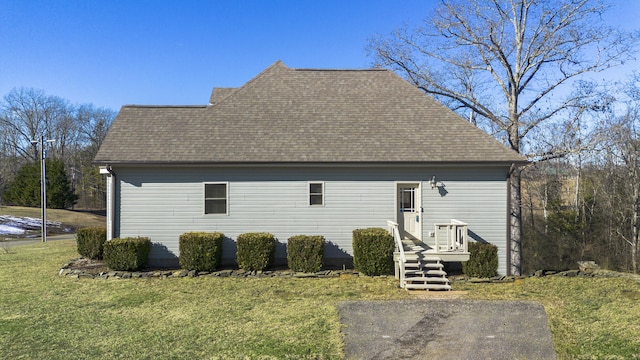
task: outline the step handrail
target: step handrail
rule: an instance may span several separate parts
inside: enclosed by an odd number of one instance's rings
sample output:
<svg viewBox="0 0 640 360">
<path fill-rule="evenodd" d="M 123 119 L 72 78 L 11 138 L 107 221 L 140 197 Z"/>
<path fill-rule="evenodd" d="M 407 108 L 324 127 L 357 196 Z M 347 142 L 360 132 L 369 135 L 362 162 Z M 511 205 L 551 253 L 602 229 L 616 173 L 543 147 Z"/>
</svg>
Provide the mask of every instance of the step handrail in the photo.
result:
<svg viewBox="0 0 640 360">
<path fill-rule="evenodd" d="M 400 256 L 400 260 L 402 264 L 406 263 L 407 259 L 404 250 L 404 246 L 403 246 L 399 231 L 399 224 L 393 221 L 387 220 L 387 224 L 393 237 L 397 247 Z"/>
</svg>

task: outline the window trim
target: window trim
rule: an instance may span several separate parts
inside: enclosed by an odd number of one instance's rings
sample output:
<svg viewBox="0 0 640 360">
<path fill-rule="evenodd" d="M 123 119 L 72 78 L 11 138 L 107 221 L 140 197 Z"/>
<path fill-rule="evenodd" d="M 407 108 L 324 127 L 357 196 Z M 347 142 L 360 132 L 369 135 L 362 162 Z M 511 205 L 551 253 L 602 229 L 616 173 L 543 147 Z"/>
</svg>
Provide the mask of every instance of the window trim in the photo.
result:
<svg viewBox="0 0 640 360">
<path fill-rule="evenodd" d="M 307 194 L 308 206 L 313 207 L 324 207 L 325 205 L 325 182 L 323 181 L 308 181 L 307 184 Z M 319 193 L 312 193 L 311 191 L 311 187 L 312 183 L 313 185 L 317 184 L 321 185 L 321 192 Z M 319 204 L 313 204 L 311 200 L 312 196 L 317 196 L 320 195 L 321 197 L 321 203 Z"/>
<path fill-rule="evenodd" d="M 203 205 L 202 212 L 203 210 L 203 215 L 208 216 L 229 216 L 229 182 L 204 182 L 202 188 L 203 194 L 202 192 Z M 206 213 L 206 200 L 218 200 L 222 198 L 217 198 L 207 199 L 206 194 L 206 185 L 225 185 L 225 213 Z"/>
</svg>

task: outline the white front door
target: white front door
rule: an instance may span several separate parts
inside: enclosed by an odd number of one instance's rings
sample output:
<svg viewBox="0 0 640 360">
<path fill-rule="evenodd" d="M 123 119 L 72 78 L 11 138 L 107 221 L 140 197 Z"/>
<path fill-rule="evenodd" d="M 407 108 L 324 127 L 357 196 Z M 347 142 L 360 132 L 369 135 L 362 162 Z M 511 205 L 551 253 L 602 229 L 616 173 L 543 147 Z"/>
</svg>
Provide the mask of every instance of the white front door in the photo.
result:
<svg viewBox="0 0 640 360">
<path fill-rule="evenodd" d="M 400 234 L 404 238 L 408 238 L 417 240 L 421 240 L 422 236 L 421 215 L 421 209 L 420 183 L 401 183 L 403 184 L 397 184 L 396 200 L 398 215 L 397 223 L 398 221 Z"/>
</svg>

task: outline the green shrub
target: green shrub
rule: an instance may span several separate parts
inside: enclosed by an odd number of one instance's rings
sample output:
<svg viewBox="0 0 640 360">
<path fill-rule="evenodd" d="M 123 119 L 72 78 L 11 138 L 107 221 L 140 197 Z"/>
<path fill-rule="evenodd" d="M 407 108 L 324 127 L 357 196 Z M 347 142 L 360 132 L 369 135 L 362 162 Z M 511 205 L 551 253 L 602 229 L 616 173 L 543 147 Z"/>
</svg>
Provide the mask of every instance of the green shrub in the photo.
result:
<svg viewBox="0 0 640 360">
<path fill-rule="evenodd" d="M 179 240 L 179 264 L 184 269 L 202 271 L 215 271 L 221 262 L 223 234 L 217 232 L 213 233 L 199 232 L 191 232 L 180 235 Z"/>
<path fill-rule="evenodd" d="M 77 250 L 80 255 L 92 259 L 103 259 L 103 249 L 107 234 L 106 228 L 98 227 L 90 227 L 88 228 L 80 228 L 77 232 Z"/>
<path fill-rule="evenodd" d="M 273 234 L 267 233 L 245 233 L 239 235 L 237 239 L 237 261 L 240 268 L 243 269 L 253 271 L 253 270 L 260 271 L 265 269 L 272 265 L 275 251 L 275 238 Z"/>
<path fill-rule="evenodd" d="M 287 244 L 287 259 L 289 268 L 294 271 L 299 272 L 306 272 L 308 273 L 320 271 L 322 269 L 324 257 L 324 244 L 325 240 L 323 236 L 315 236 L 297 235 L 289 238 Z"/>
<path fill-rule="evenodd" d="M 367 228 L 365 229 L 357 229 L 353 231 L 353 243 L 354 265 L 355 269 L 366 275 L 371 275 L 392 274 L 394 269 L 393 256 L 395 246 L 393 237 L 388 231 L 382 228 Z"/>
<path fill-rule="evenodd" d="M 138 270 L 146 266 L 148 257 L 151 247 L 151 242 L 149 238 L 145 237 L 139 237 L 135 238 L 118 238 L 105 242 L 104 247 L 104 259 L 107 266 L 113 270 L 122 271 L 133 271 Z"/>
<path fill-rule="evenodd" d="M 470 242 L 468 248 L 470 253 L 470 257 L 469 261 L 463 262 L 462 265 L 463 273 L 470 277 L 490 278 L 497 275 L 498 265 L 498 250 L 497 246 L 488 243 Z"/>
</svg>

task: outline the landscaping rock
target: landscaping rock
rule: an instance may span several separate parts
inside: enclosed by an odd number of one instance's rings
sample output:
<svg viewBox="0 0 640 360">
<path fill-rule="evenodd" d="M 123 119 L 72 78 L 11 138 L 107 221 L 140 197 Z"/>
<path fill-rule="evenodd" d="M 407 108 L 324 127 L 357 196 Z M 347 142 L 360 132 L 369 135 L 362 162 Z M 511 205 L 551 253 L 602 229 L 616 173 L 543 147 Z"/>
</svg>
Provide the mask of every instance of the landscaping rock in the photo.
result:
<svg viewBox="0 0 640 360">
<path fill-rule="evenodd" d="M 546 275 L 545 274 L 543 270 L 537 270 L 534 274 L 534 276 L 538 277 L 542 277 Z"/>
<path fill-rule="evenodd" d="M 568 271 L 564 271 L 557 274 L 561 276 L 573 277 L 578 276 L 578 275 L 580 271 L 578 270 L 566 270 Z"/>
<path fill-rule="evenodd" d="M 578 261 L 579 270 L 584 273 L 592 273 L 600 269 L 599 265 L 597 265 L 595 261 Z"/>
<path fill-rule="evenodd" d="M 188 275 L 189 271 L 185 270 L 179 270 L 174 272 L 170 275 L 173 277 L 184 277 Z"/>
</svg>

